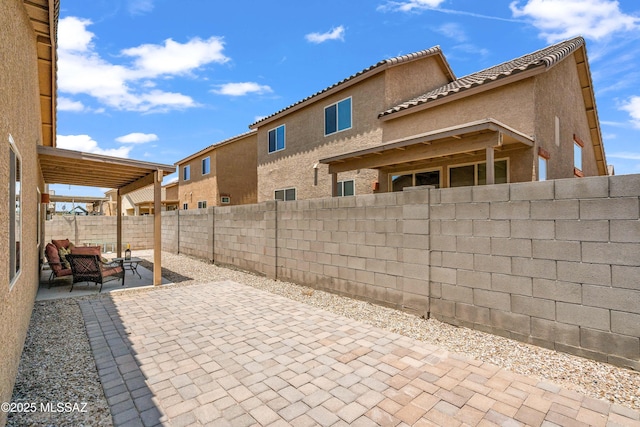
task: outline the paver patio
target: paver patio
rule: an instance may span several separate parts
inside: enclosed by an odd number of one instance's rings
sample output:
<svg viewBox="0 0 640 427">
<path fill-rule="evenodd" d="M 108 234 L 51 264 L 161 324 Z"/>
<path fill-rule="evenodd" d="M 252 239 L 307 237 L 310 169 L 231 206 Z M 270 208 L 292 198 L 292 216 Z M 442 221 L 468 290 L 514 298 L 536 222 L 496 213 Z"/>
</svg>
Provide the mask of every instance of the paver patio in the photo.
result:
<svg viewBox="0 0 640 427">
<path fill-rule="evenodd" d="M 117 293 L 108 298 L 84 300 L 80 303 L 99 374 L 116 426 L 197 425 L 228 426 L 311 426 L 500 425 L 507 426 L 530 425 L 617 425 L 640 426 L 640 413 L 619 405 L 612 404 L 449 352 L 430 345 L 241 284 L 226 281 L 143 292 Z"/>
</svg>

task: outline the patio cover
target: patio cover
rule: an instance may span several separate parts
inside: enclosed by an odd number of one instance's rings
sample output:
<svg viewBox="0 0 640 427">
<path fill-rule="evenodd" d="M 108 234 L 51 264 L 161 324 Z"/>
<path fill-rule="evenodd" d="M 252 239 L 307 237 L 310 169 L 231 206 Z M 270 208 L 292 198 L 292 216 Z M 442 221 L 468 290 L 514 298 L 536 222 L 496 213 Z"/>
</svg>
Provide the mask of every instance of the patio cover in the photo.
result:
<svg viewBox="0 0 640 427">
<path fill-rule="evenodd" d="M 154 184 L 154 209 L 158 214 L 154 216 L 154 285 L 161 285 L 161 183 L 164 176 L 176 172 L 174 166 L 113 157 L 43 146 L 37 146 L 38 157 L 45 184 L 65 184 L 118 189 L 117 206 L 121 213 L 121 197 L 130 192 L 149 185 Z M 122 239 L 122 215 L 117 215 L 117 256 L 121 257 Z"/>
<path fill-rule="evenodd" d="M 358 150 L 319 160 L 322 164 L 327 164 L 332 175 L 333 187 L 335 192 L 337 180 L 337 173 L 359 169 L 378 169 L 443 157 L 453 158 L 457 156 L 473 153 L 486 152 L 487 164 L 493 164 L 494 158 L 494 151 L 508 145 L 517 145 L 529 147 L 534 147 L 534 138 L 491 118 L 481 120 L 441 129 L 393 141 L 369 148 Z M 493 183 L 493 168 L 487 166 L 487 184 Z"/>
</svg>

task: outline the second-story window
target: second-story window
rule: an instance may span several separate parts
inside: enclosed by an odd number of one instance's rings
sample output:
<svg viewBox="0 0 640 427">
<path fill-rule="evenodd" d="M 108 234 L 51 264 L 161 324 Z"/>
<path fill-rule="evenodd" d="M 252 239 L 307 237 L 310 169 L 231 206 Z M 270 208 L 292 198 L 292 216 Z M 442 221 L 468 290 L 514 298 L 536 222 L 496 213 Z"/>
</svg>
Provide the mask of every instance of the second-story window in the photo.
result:
<svg viewBox="0 0 640 427">
<path fill-rule="evenodd" d="M 349 97 L 325 108 L 325 135 L 329 135 L 338 132 L 351 128 L 352 124 L 351 97 Z"/>
<path fill-rule="evenodd" d="M 206 175 L 210 173 L 210 157 L 205 157 L 207 158 L 202 159 L 202 175 Z"/>
<path fill-rule="evenodd" d="M 186 181 L 190 180 L 190 167 L 191 166 L 187 165 L 183 167 L 183 180 Z"/>
<path fill-rule="evenodd" d="M 268 134 L 268 152 L 271 153 L 285 149 L 285 124 L 278 127 L 269 131 Z"/>
</svg>

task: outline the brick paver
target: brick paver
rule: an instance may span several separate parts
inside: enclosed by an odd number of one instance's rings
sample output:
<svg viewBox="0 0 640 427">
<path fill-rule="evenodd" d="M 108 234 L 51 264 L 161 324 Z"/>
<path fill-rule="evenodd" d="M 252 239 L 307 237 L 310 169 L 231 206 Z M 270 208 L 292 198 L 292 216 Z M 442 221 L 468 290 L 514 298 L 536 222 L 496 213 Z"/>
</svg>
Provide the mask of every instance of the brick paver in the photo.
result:
<svg viewBox="0 0 640 427">
<path fill-rule="evenodd" d="M 240 426 L 320 425 L 324 426 L 484 425 L 617 425 L 640 426 L 640 413 L 499 368 L 291 300 L 230 281 L 200 285 L 176 287 L 143 293 L 125 293 L 80 302 L 96 363 L 112 413 L 114 425 L 173 426 L 191 425 Z"/>
</svg>

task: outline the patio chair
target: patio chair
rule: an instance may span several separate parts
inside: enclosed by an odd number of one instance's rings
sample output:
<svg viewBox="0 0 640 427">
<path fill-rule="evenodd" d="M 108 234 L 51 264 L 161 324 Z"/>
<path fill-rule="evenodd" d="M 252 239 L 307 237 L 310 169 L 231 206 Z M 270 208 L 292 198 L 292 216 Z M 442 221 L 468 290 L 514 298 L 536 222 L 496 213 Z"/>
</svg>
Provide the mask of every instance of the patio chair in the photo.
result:
<svg viewBox="0 0 640 427">
<path fill-rule="evenodd" d="M 70 266 L 63 264 L 60 258 L 58 248 L 54 244 L 48 243 L 45 248 L 45 255 L 48 264 L 51 270 L 51 273 L 48 280 L 48 288 L 51 288 L 51 286 L 55 280 L 55 279 L 63 277 L 69 277 L 73 274 Z"/>
<path fill-rule="evenodd" d="M 93 282 L 97 285 L 100 282 L 100 287 L 99 292 L 101 292 L 103 284 L 109 281 L 121 279 L 123 287 L 125 283 L 125 272 L 122 260 L 116 262 L 104 263 L 102 261 L 100 255 L 88 254 L 70 254 L 66 256 L 70 264 L 73 278 L 70 293 L 73 289 L 73 284 L 81 282 Z"/>
</svg>

